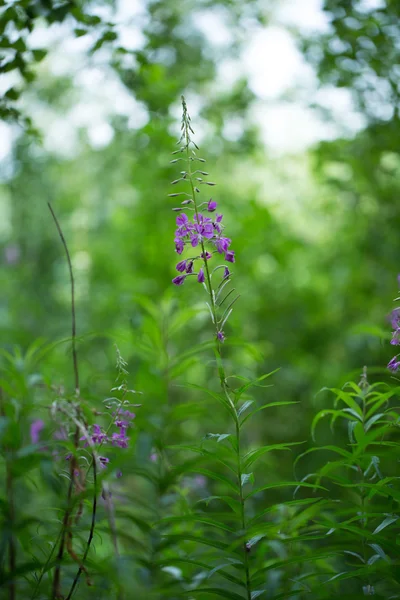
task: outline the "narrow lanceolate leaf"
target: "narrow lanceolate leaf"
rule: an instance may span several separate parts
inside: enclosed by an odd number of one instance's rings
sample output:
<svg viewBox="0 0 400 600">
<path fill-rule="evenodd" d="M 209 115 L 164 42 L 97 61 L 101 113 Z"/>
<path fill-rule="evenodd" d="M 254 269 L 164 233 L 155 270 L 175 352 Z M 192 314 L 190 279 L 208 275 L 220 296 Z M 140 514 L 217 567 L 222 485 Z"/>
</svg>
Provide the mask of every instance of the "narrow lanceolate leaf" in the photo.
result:
<svg viewBox="0 0 400 600">
<path fill-rule="evenodd" d="M 343 402 L 352 410 L 362 419 L 362 409 L 353 397 L 358 395 L 354 393 L 348 393 L 343 390 L 335 388 L 330 388 L 330 391 L 336 395 L 335 403 L 335 407 L 337 406 L 339 399 Z"/>
<path fill-rule="evenodd" d="M 217 566 L 208 573 L 207 578 L 210 578 L 217 571 L 219 576 L 241 587 L 246 587 L 242 580 L 238 578 L 224 570 L 224 567 L 228 567 L 235 564 L 239 565 L 243 564 L 241 562 L 234 559 L 230 559 L 230 562 L 226 562 L 222 565 Z M 177 564 L 198 566 L 206 571 L 210 570 L 209 569 L 209 565 L 206 563 L 191 559 L 185 556 L 184 558 L 176 557 L 169 558 L 155 563 L 160 567 Z"/>
<path fill-rule="evenodd" d="M 236 417 L 236 412 L 235 414 L 234 409 L 223 395 L 217 393 L 196 384 L 190 383 L 186 383 L 184 384 L 180 384 L 181 387 L 185 387 L 189 388 L 196 389 L 205 393 L 210 396 L 221 404 L 229 411 L 230 415 L 234 418 Z"/>
<path fill-rule="evenodd" d="M 229 496 L 225 496 L 213 495 L 214 496 L 209 496 L 201 499 L 196 502 L 199 503 L 204 503 L 208 506 L 209 503 L 213 501 L 219 501 L 223 503 L 228 505 L 234 513 L 240 513 L 241 505 L 239 501 Z"/>
<path fill-rule="evenodd" d="M 253 483 L 254 483 L 254 478 L 253 473 L 243 473 L 241 476 L 241 485 L 243 486 L 250 482 Z"/>
<path fill-rule="evenodd" d="M 382 522 L 373 532 L 373 534 L 377 534 L 385 528 L 391 524 L 396 522 L 399 518 L 397 515 L 392 515 L 394 516 L 389 516 L 385 518 Z"/>
<path fill-rule="evenodd" d="M 168 547 L 174 544 L 179 542 L 192 541 L 197 544 L 201 544 L 216 548 L 220 550 L 229 551 L 230 546 L 227 544 L 218 540 L 209 537 L 199 536 L 187 534 L 175 534 L 171 535 L 163 535 L 163 542 L 160 546 L 164 546 Z"/>
<path fill-rule="evenodd" d="M 296 401 L 284 401 L 280 402 L 278 401 L 276 402 L 272 402 L 261 406 L 245 416 L 241 422 L 241 426 L 243 426 L 246 421 L 257 413 L 263 410 L 277 406 L 294 405 L 299 403 Z"/>
<path fill-rule="evenodd" d="M 234 533 L 234 530 L 225 524 L 208 517 L 203 514 L 192 514 L 190 515 L 182 515 L 174 517 L 167 517 L 162 519 L 155 524 L 160 525 L 167 525 L 175 523 L 190 522 L 198 523 L 202 525 L 207 525 L 213 528 L 221 529 L 230 533 Z"/>
<path fill-rule="evenodd" d="M 365 431 L 368 431 L 374 423 L 376 423 L 380 418 L 384 416 L 384 413 L 378 413 L 371 417 L 364 425 Z"/>
<path fill-rule="evenodd" d="M 249 400 L 245 402 L 244 403 L 240 408 L 239 407 L 237 414 L 239 418 L 254 402 L 253 400 Z"/>
<path fill-rule="evenodd" d="M 196 468 L 191 471 L 200 474 L 205 475 L 205 476 L 225 484 L 230 487 L 230 488 L 236 492 L 238 491 L 236 483 L 235 483 L 229 479 L 225 476 L 221 474 L 210 471 L 206 469 L 200 469 Z"/>
<path fill-rule="evenodd" d="M 284 482 L 278 483 L 270 484 L 254 490 L 247 495 L 245 499 L 255 495 L 263 491 L 270 489 L 282 487 L 293 487 L 297 488 L 304 487 L 315 489 L 321 489 L 327 491 L 327 488 L 317 484 L 310 484 L 302 482 Z"/>
<path fill-rule="evenodd" d="M 243 463 L 246 468 L 253 464 L 256 460 L 267 453 L 277 450 L 290 450 L 290 447 L 293 446 L 305 443 L 306 442 L 294 442 L 292 443 L 287 443 L 275 444 L 267 446 L 251 451 L 245 455 Z"/>
<path fill-rule="evenodd" d="M 342 417 L 353 421 L 356 417 L 347 413 L 342 410 L 324 409 L 317 413 L 317 414 L 314 418 L 311 427 L 311 432 L 313 440 L 315 441 L 315 430 L 317 425 L 321 419 L 329 415 L 331 416 L 331 430 L 337 418 Z"/>
<path fill-rule="evenodd" d="M 194 590 L 196 595 L 200 593 L 208 594 L 225 598 L 232 600 L 245 600 L 245 596 L 236 593 L 231 591 L 220 588 L 198 588 Z M 187 591 L 180 594 L 185 596 L 189 593 Z M 193 591 L 190 595 L 192 597 L 193 595 Z"/>
<path fill-rule="evenodd" d="M 279 368 L 271 372 L 250 381 L 236 390 L 236 396 L 237 400 L 239 400 L 241 396 L 245 391 L 251 387 L 255 386 L 258 387 L 258 384 L 267 378 L 279 371 Z"/>
</svg>

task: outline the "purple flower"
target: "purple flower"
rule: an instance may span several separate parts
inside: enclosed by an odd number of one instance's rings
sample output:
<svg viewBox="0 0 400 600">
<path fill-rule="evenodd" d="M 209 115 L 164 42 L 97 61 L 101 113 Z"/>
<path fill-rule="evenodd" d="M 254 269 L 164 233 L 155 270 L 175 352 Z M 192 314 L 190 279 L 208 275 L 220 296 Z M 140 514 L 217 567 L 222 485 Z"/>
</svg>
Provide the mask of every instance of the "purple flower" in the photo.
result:
<svg viewBox="0 0 400 600">
<path fill-rule="evenodd" d="M 175 249 L 178 254 L 182 254 L 182 253 L 184 249 L 184 243 L 182 240 L 178 239 L 179 240 L 175 240 Z"/>
<path fill-rule="evenodd" d="M 225 338 L 224 332 L 222 331 L 218 331 L 217 335 L 217 339 L 222 343 L 224 342 Z"/>
<path fill-rule="evenodd" d="M 207 239 L 212 239 L 214 236 L 214 229 L 212 223 L 208 223 L 202 226 L 202 230 L 201 232 L 203 236 Z"/>
<path fill-rule="evenodd" d="M 115 422 L 116 427 L 124 427 L 124 428 L 128 427 L 132 425 L 131 421 L 136 417 L 135 413 L 132 413 L 128 410 L 119 410 L 118 413 L 118 417 Z"/>
<path fill-rule="evenodd" d="M 184 260 L 177 263 L 176 268 L 177 271 L 180 272 L 184 272 L 186 268 L 186 264 L 187 262 L 188 261 Z"/>
<path fill-rule="evenodd" d="M 210 252 L 206 251 L 205 253 L 201 253 L 201 258 L 208 260 L 211 258 L 212 258 L 212 254 Z"/>
<path fill-rule="evenodd" d="M 182 275 L 175 277 L 172 281 L 173 284 L 179 286 L 179 285 L 183 285 L 184 281 L 185 281 L 186 275 Z"/>
<path fill-rule="evenodd" d="M 98 443 L 99 444 L 104 443 L 102 442 L 108 441 L 107 435 L 103 432 L 102 432 L 101 428 L 98 424 L 94 424 L 92 427 L 92 432 L 91 439 L 94 444 Z M 89 445 L 86 436 L 82 436 L 80 439 L 81 441 L 85 441 L 84 447 L 88 447 Z"/>
<path fill-rule="evenodd" d="M 211 199 L 210 199 L 207 205 L 207 210 L 210 212 L 216 211 L 215 210 L 217 206 L 217 202 L 216 202 Z"/>
<path fill-rule="evenodd" d="M 390 360 L 390 361 L 387 366 L 388 369 L 393 372 L 397 372 L 399 369 L 400 365 L 400 361 L 397 360 L 397 355 Z"/>
<path fill-rule="evenodd" d="M 178 215 L 176 219 L 176 222 L 177 226 L 184 226 L 190 221 L 185 213 L 181 213 L 183 214 Z"/>
<path fill-rule="evenodd" d="M 217 223 L 221 223 L 223 216 L 222 214 L 217 214 L 216 217 L 215 222 Z"/>
<path fill-rule="evenodd" d="M 235 252 L 233 251 L 227 251 L 225 254 L 225 260 L 229 262 L 234 263 L 235 261 Z"/>
<path fill-rule="evenodd" d="M 109 458 L 105 457 L 99 456 L 99 460 L 100 466 L 102 469 L 106 468 L 110 461 Z"/>
<path fill-rule="evenodd" d="M 117 479 L 118 478 L 121 478 L 122 476 L 122 471 L 119 469 L 116 474 Z"/>
<path fill-rule="evenodd" d="M 400 328 L 400 308 L 396 308 L 391 312 L 390 317 L 391 324 L 394 330 Z"/>
<path fill-rule="evenodd" d="M 193 273 L 193 260 L 190 260 L 187 265 L 186 269 L 186 273 L 189 274 Z"/>
<path fill-rule="evenodd" d="M 224 269 L 223 280 L 224 280 L 228 278 L 230 276 L 231 272 L 230 272 L 228 267 L 226 265 Z"/>
<path fill-rule="evenodd" d="M 199 283 L 204 283 L 205 279 L 204 270 L 203 268 L 200 268 L 197 278 Z"/>
<path fill-rule="evenodd" d="M 37 444 L 39 441 L 39 437 L 40 433 L 44 427 L 45 425 L 43 421 L 39 419 L 33 422 L 30 427 L 30 435 L 32 444 Z"/>
<path fill-rule="evenodd" d="M 392 333 L 392 338 L 390 342 L 393 345 L 400 345 L 400 327 L 393 332 Z"/>
<path fill-rule="evenodd" d="M 228 238 L 223 238 L 223 237 L 216 240 L 215 239 L 215 243 L 217 251 L 221 254 L 227 252 L 228 249 L 231 242 L 232 241 Z"/>
<path fill-rule="evenodd" d="M 120 433 L 113 433 L 111 442 L 115 447 L 115 445 L 120 447 L 121 448 L 126 448 L 128 447 L 129 437 L 126 436 L 126 429 L 123 427 L 120 428 Z"/>
<path fill-rule="evenodd" d="M 192 247 L 195 247 L 200 243 L 201 239 L 201 235 L 199 234 L 191 234 L 191 243 Z"/>
</svg>

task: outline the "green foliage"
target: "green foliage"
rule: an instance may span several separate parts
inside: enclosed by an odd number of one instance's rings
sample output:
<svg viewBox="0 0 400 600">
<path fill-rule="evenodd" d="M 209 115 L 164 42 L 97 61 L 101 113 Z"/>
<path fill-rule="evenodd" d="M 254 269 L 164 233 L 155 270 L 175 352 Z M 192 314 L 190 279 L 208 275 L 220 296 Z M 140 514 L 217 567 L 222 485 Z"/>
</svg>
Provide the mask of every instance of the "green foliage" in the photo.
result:
<svg viewBox="0 0 400 600">
<path fill-rule="evenodd" d="M 3 341 L 0 360 L 0 563 L 0 597 L 9 600 L 51 598 L 103 599 L 154 598 L 306 599 L 399 597 L 398 385 L 380 382 L 386 360 L 384 318 L 398 259 L 398 215 L 394 205 L 399 191 L 396 65 L 397 8 L 389 2 L 384 9 L 365 10 L 356 2 L 325 2 L 325 9 L 333 18 L 329 32 L 306 42 L 306 55 L 318 66 L 320 81 L 350 87 L 369 125 L 353 138 L 325 142 L 303 157 L 267 160 L 252 115 L 253 93 L 242 76 L 226 91 L 218 89 L 219 61 L 240 51 L 247 29 L 265 20 L 262 6 L 256 1 L 155 0 L 145 4 L 142 47 L 132 50 L 121 43 L 114 2 L 56 2 L 15 0 L 0 7 L 0 49 L 2 74 L 16 78 L 1 100 L 0 117 L 33 130 L 38 107 L 64 114 L 75 101 L 76 83 L 67 76 L 57 77 L 46 72 L 47 48 L 31 44 L 35 27 L 58 25 L 89 44 L 84 60 L 105 60 L 144 109 L 148 119 L 135 129 L 123 116 L 109 119 L 114 137 L 106 147 L 93 151 L 82 130 L 78 152 L 61 160 L 23 132 L 15 142 L 11 164 L 5 166 L 0 190 L 4 260 L 0 266 L 0 327 Z M 172 178 L 197 198 L 188 149 L 188 136 L 169 166 L 166 157 L 173 143 L 174 108 L 182 91 L 200 101 L 199 130 L 203 129 L 204 160 L 212 164 L 217 193 L 238 257 L 232 282 L 242 295 L 238 304 L 227 280 L 214 289 L 205 281 L 213 327 L 196 282 L 179 296 L 170 286 L 173 270 L 173 218 L 167 219 L 166 182 Z M 112 432 L 118 407 L 138 399 L 137 390 L 142 391 L 127 449 L 106 445 L 109 464 L 101 470 L 100 447 L 92 442 L 93 424 Z M 68 339 L 70 302 L 68 268 L 45 202 L 51 199 L 68 242 L 75 281 L 78 334 Z M 206 9 L 226 16 L 232 38 L 222 49 L 212 45 L 196 25 L 196 14 Z M 372 382 L 346 383 L 365 361 Z M 241 132 L 234 142 L 224 130 L 231 120 L 241 122 Z M 212 339 L 211 328 L 228 330 L 223 348 Z M 311 179 L 305 194 L 297 188 L 297 170 Z M 80 386 L 70 362 L 77 345 Z M 310 402 L 315 390 L 327 383 L 329 394 Z M 114 342 L 118 344 L 116 383 Z M 29 107 L 21 108 L 27 90 Z"/>
</svg>

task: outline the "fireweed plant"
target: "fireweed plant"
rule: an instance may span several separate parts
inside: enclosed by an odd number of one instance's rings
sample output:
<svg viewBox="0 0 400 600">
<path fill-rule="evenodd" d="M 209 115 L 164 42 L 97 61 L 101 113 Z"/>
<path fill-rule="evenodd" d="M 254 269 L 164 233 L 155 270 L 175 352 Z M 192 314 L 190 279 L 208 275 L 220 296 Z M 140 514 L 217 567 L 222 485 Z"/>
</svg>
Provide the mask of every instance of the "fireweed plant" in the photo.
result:
<svg viewBox="0 0 400 600">
<path fill-rule="evenodd" d="M 317 596 L 322 598 L 343 597 L 360 598 L 371 595 L 377 598 L 400 598 L 399 521 L 400 523 L 399 430 L 400 422 L 398 400 L 399 390 L 398 379 L 394 387 L 383 382 L 369 383 L 367 370 L 365 366 L 358 383 L 348 381 L 342 389 L 333 388 L 328 390 L 334 397 L 334 408 L 320 410 L 312 422 L 312 436 L 315 441 L 317 425 L 326 417 L 330 418 L 331 432 L 337 422 L 345 424 L 347 431 L 347 443 L 339 446 L 333 443 L 319 448 L 310 448 L 295 460 L 295 470 L 299 471 L 304 460 L 314 453 L 327 457 L 323 465 L 303 477 L 302 481 L 316 481 L 329 489 L 329 499 L 321 499 L 320 509 L 310 529 L 330 559 L 329 563 L 330 577 L 318 577 L 326 592 Z M 400 309 L 396 308 L 390 318 L 393 327 L 392 344 L 398 345 Z M 397 373 L 400 364 L 395 356 L 388 364 L 388 369 L 393 373 Z M 317 575 L 315 567 L 313 577 Z"/>
<path fill-rule="evenodd" d="M 234 306 L 239 297 L 233 288 L 229 288 L 232 276 L 231 267 L 236 258 L 231 246 L 231 239 L 226 236 L 222 213 L 217 212 L 218 204 L 212 199 L 200 200 L 200 187 L 216 185 L 207 179 L 209 173 L 197 167 L 206 161 L 197 155 L 198 147 L 192 139 L 193 130 L 185 99 L 181 98 L 183 111 L 179 147 L 173 154 L 179 155 L 170 162 L 181 165 L 180 177 L 171 183 L 180 187 L 178 191 L 169 194 L 170 198 L 180 198 L 181 206 L 172 209 L 176 213 L 175 250 L 179 257 L 176 267 L 178 273 L 171 282 L 176 286 L 182 286 L 189 279 L 207 295 L 207 305 L 214 330 L 214 352 L 220 387 L 220 393 L 194 386 L 211 396 L 220 403 L 229 414 L 232 422 L 232 432 L 206 434 L 204 443 L 200 447 L 186 446 L 180 450 L 190 450 L 208 458 L 214 464 L 211 470 L 196 467 L 196 472 L 216 480 L 225 491 L 223 495 L 214 496 L 204 499 L 205 504 L 215 501 L 229 507 L 230 512 L 217 515 L 219 519 L 211 517 L 208 512 L 197 512 L 189 516 L 188 520 L 206 527 L 203 531 L 203 538 L 194 536 L 188 538 L 219 550 L 206 557 L 211 561 L 208 570 L 199 575 L 199 581 L 218 575 L 226 580 L 225 587 L 215 587 L 204 584 L 196 588 L 196 593 L 217 595 L 229 598 L 250 600 L 264 594 L 268 588 L 267 571 L 274 569 L 271 564 L 267 567 L 262 553 L 269 551 L 260 541 L 267 537 L 266 532 L 277 529 L 276 523 L 269 521 L 260 524 L 266 514 L 265 507 L 257 514 L 251 507 L 251 520 L 247 508 L 253 498 L 261 496 L 264 491 L 275 487 L 298 486 L 295 482 L 265 484 L 258 488 L 253 488 L 254 481 L 253 464 L 272 450 L 288 450 L 292 444 L 286 443 L 260 447 L 245 452 L 243 440 L 243 426 L 252 417 L 261 411 L 277 405 L 292 404 L 296 402 L 273 402 L 254 408 L 254 401 L 248 398 L 247 391 L 253 386 L 262 386 L 262 382 L 273 373 L 268 373 L 252 381 L 240 376 L 234 376 L 245 382 L 239 388 L 232 388 L 225 368 L 223 348 L 226 337 L 225 328 Z M 203 561 L 192 559 L 193 564 L 207 568 Z M 211 537 L 207 530 L 207 526 L 215 533 Z M 221 532 L 225 533 L 223 540 L 216 532 Z M 217 465 L 222 466 L 227 474 L 221 472 Z M 307 482 L 299 486 L 312 487 Z M 255 551 L 257 545 L 263 549 L 259 552 Z"/>
</svg>

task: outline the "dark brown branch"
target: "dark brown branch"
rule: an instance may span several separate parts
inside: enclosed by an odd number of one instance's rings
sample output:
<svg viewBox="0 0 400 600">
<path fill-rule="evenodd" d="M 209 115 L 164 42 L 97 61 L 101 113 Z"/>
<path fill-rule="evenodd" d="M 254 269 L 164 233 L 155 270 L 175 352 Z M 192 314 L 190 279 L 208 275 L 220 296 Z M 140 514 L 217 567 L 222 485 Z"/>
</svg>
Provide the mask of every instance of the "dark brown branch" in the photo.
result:
<svg viewBox="0 0 400 600">
<path fill-rule="evenodd" d="M 82 558 L 81 565 L 78 570 L 76 574 L 70 590 L 65 600 L 70 600 L 77 584 L 78 584 L 81 573 L 85 569 L 84 565 L 94 536 L 94 532 L 96 520 L 97 500 L 97 473 L 96 460 L 93 454 L 93 480 L 94 490 L 93 499 L 92 516 L 90 529 L 88 538 L 84 554 Z"/>
<path fill-rule="evenodd" d="M 73 364 L 75 383 L 75 391 L 77 396 L 79 396 L 79 376 L 77 355 L 76 346 L 76 322 L 75 299 L 75 283 L 74 279 L 71 259 L 67 244 L 58 220 L 50 203 L 48 201 L 48 206 L 58 231 L 59 236 L 64 247 L 65 252 L 69 269 L 71 288 L 71 305 L 72 327 L 72 346 Z"/>
<path fill-rule="evenodd" d="M 75 475 L 75 471 L 77 467 L 75 455 L 71 457 L 70 468 L 70 480 L 67 495 L 67 503 L 63 519 L 60 543 L 57 555 L 57 563 L 56 563 L 52 589 L 52 597 L 54 600 L 62 597 L 61 590 L 61 564 L 63 557 L 67 535 L 70 535 L 72 504 L 72 496 L 74 485 Z M 72 329 L 72 346 L 73 366 L 76 396 L 79 397 L 80 386 L 79 383 L 79 375 L 76 345 L 76 322 L 75 299 L 75 284 L 71 259 L 66 240 L 58 220 L 50 203 L 48 201 L 48 206 L 57 229 L 60 238 L 64 248 L 69 269 L 71 289 L 71 307 Z M 76 449 L 79 444 L 79 428 L 77 425 L 74 436 L 74 445 Z"/>
</svg>

